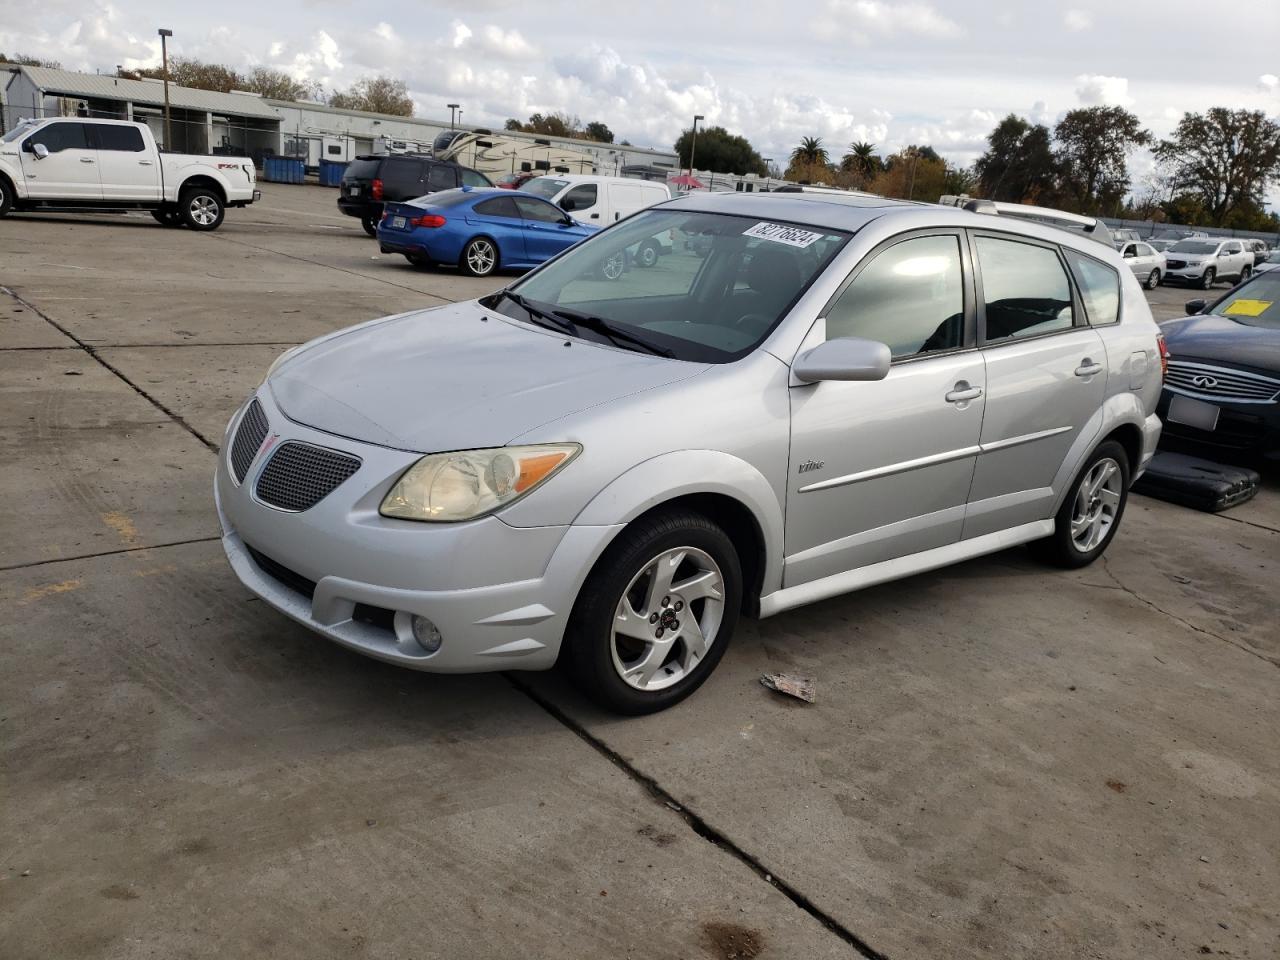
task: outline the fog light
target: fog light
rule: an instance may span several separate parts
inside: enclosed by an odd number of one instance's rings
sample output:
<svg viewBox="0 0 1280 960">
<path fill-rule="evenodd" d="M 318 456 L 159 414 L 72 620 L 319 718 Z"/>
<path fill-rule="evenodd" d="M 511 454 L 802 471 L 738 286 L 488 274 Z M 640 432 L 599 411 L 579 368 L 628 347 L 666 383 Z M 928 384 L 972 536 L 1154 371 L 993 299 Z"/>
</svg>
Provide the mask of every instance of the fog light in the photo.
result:
<svg viewBox="0 0 1280 960">
<path fill-rule="evenodd" d="M 414 637 L 422 648 L 429 654 L 433 654 L 439 650 L 443 641 L 442 635 L 434 623 L 425 617 L 414 615 L 411 620 L 411 626 Z"/>
</svg>

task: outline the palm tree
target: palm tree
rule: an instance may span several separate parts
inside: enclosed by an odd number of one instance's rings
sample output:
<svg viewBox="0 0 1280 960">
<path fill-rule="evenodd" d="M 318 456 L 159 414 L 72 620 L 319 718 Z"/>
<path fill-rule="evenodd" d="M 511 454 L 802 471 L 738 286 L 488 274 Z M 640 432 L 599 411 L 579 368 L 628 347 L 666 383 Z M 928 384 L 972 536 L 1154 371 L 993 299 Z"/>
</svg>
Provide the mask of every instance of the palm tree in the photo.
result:
<svg viewBox="0 0 1280 960">
<path fill-rule="evenodd" d="M 851 143 L 849 151 L 842 160 L 842 166 L 845 170 L 857 173 L 865 179 L 869 179 L 876 171 L 879 160 L 875 153 L 875 144 L 863 141 Z"/>
<path fill-rule="evenodd" d="M 829 163 L 828 153 L 822 142 L 821 138 L 807 136 L 802 138 L 801 144 L 793 150 L 790 159 L 793 164 L 814 165 L 825 165 Z"/>
</svg>

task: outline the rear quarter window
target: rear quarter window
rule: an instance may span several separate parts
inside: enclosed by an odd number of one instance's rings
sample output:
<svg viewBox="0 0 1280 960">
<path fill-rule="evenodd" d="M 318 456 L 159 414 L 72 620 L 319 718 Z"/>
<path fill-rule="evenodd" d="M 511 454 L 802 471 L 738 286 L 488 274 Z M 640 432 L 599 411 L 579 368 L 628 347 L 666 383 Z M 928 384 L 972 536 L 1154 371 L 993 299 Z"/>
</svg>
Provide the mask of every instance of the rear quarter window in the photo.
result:
<svg viewBox="0 0 1280 960">
<path fill-rule="evenodd" d="M 1112 268 L 1098 261 L 1071 250 L 1064 250 L 1065 255 L 1080 292 L 1090 325 L 1095 326 L 1116 324 L 1120 317 L 1120 275 Z"/>
</svg>

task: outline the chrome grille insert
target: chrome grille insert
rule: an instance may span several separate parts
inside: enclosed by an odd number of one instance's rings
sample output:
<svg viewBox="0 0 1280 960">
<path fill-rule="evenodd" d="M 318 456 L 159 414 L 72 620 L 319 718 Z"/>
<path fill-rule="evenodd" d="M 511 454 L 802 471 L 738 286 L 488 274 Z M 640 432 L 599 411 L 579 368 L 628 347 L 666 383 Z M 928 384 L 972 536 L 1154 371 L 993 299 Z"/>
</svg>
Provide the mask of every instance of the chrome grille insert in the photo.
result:
<svg viewBox="0 0 1280 960">
<path fill-rule="evenodd" d="M 283 510 L 299 512 L 314 506 L 357 471 L 362 463 L 358 458 L 331 450 L 296 441 L 289 441 L 279 445 L 259 475 L 255 489 L 256 497 L 264 503 Z"/>
<path fill-rule="evenodd" d="M 244 413 L 232 442 L 229 454 L 229 461 L 235 478 L 238 483 L 242 482 L 269 431 L 269 423 L 259 401 L 255 398 Z"/>
<path fill-rule="evenodd" d="M 1170 359 L 1165 384 L 1177 392 L 1212 400 L 1235 402 L 1262 403 L 1275 401 L 1280 394 L 1280 380 L 1230 368 Z"/>
</svg>

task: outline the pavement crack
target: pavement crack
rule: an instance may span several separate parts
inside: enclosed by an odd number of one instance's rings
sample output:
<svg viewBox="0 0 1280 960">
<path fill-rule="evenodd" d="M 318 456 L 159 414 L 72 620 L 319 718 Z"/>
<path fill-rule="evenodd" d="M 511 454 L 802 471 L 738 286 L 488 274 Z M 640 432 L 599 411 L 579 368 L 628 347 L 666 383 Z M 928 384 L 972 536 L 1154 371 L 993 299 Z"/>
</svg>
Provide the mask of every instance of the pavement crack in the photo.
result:
<svg viewBox="0 0 1280 960">
<path fill-rule="evenodd" d="M 1280 664 L 1247 645 L 1205 629 L 1178 615 L 1161 607 L 1126 585 L 1111 570 L 1105 555 L 1100 558 L 1103 570 L 1118 588 L 1152 610 L 1194 632 L 1234 647 L 1280 669 Z"/>
<path fill-rule="evenodd" d="M 186 545 L 219 541 L 221 536 L 209 536 L 156 544 L 141 545 L 85 554 L 34 561 L 4 566 L 0 566 L 0 572 L 7 572 L 55 564 L 161 549 Z"/>
<path fill-rule="evenodd" d="M 522 693 L 640 786 L 658 803 L 675 813 L 697 835 L 740 862 L 810 916 L 868 960 L 887 960 L 886 955 L 875 949 L 832 916 L 824 911 L 788 882 L 779 878 L 777 872 L 763 864 L 758 858 L 744 850 L 722 832 L 678 800 L 652 777 L 638 770 L 624 758 L 552 702 L 530 686 L 516 674 L 508 672 L 503 675 L 515 689 Z"/>
<path fill-rule="evenodd" d="M 220 447 L 204 436 L 181 416 L 131 380 L 120 370 L 99 354 L 98 349 L 79 337 L 39 308 L 19 295 L 10 288 L 0 285 L 0 292 L 7 295 L 33 312 L 51 326 L 72 341 L 95 361 L 127 385 L 136 393 L 159 410 L 189 433 L 212 452 L 217 453 Z"/>
</svg>

